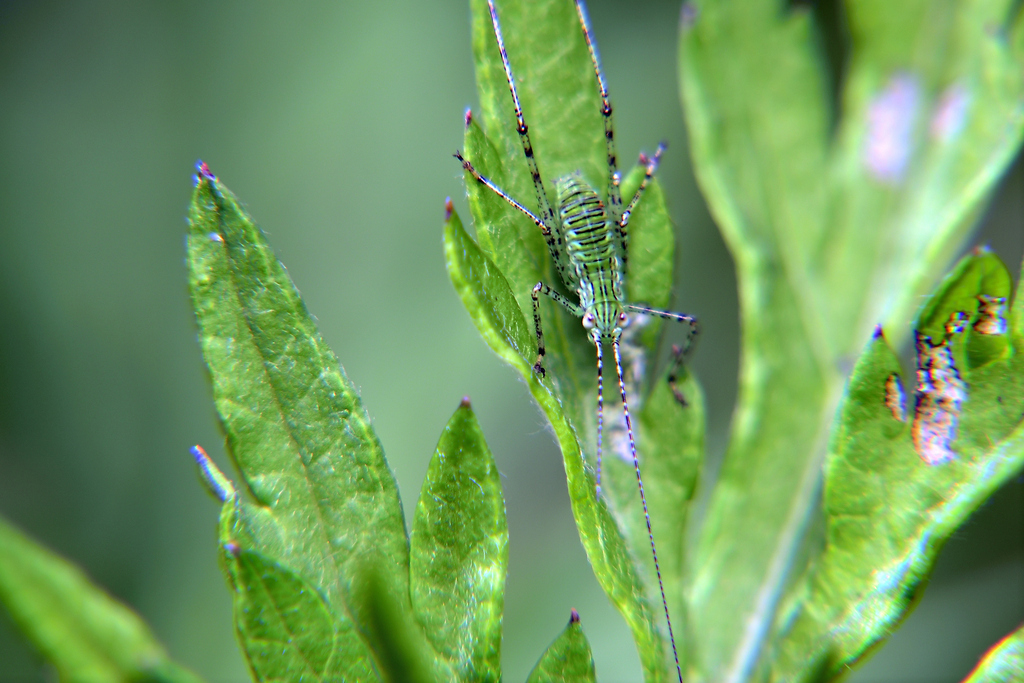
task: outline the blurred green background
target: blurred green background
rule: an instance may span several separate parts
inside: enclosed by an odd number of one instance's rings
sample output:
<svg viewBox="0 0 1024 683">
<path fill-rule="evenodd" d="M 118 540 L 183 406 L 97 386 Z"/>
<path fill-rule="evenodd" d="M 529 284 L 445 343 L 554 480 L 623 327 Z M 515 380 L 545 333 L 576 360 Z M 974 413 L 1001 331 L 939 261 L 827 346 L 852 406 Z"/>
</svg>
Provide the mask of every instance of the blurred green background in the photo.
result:
<svg viewBox="0 0 1024 683">
<path fill-rule="evenodd" d="M 54 550 L 80 564 L 97 582 L 138 609 L 177 659 L 212 682 L 248 680 L 231 628 L 229 597 L 214 558 L 216 505 L 199 486 L 187 447 L 199 442 L 228 471 L 186 292 L 183 239 L 194 162 L 201 157 L 244 202 L 266 232 L 363 398 L 383 442 L 410 515 L 439 432 L 463 395 L 470 396 L 503 475 L 511 538 L 504 649 L 506 680 L 521 680 L 577 607 L 604 681 L 638 680 L 639 666 L 628 632 L 592 578 L 569 512 L 561 461 L 544 420 L 515 374 L 485 348 L 447 280 L 440 247 L 444 197 L 468 220 L 461 169 L 450 154 L 461 145 L 463 112 L 475 99 L 465 1 L 353 3 L 196 2 L 55 4 L 0 1 L 0 512 Z M 700 316 L 705 332 L 692 366 L 708 394 L 712 464 L 721 455 L 735 392 L 739 341 L 733 267 L 697 190 L 690 170 L 674 65 L 679 1 L 638 3 L 592 0 L 591 14 L 614 101 L 621 158 L 628 159 L 666 138 L 671 144 L 659 174 L 679 229 L 677 308 Z M 948 546 L 923 602 L 905 627 L 853 681 L 957 681 L 985 649 L 1024 619 L 1024 487 L 1020 479 L 997 495 Z M 1018 160 L 974 241 L 991 243 L 1016 272 L 1024 246 L 1024 172 Z M 47 675 L 4 613 L 0 615 L 0 681 L 42 681 Z"/>
</svg>

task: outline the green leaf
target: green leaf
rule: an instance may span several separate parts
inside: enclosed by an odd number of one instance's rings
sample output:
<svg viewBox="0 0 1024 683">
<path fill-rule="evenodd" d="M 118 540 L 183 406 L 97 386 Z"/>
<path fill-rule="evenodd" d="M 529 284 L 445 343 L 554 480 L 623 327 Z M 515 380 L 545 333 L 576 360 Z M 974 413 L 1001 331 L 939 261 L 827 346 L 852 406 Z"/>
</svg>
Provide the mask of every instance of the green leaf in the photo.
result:
<svg viewBox="0 0 1024 683">
<path fill-rule="evenodd" d="M 377 677 L 370 663 L 359 649 L 363 645 L 351 623 L 336 624 L 330 608 L 314 586 L 287 568 L 255 551 L 241 549 L 237 545 L 226 548 L 225 558 L 235 589 L 235 610 L 237 631 L 256 681 L 324 680 L 371 680 Z"/>
<path fill-rule="evenodd" d="M 354 581 L 353 591 L 358 601 L 363 605 L 362 611 L 370 617 L 364 621 L 365 635 L 373 644 L 383 679 L 391 683 L 431 683 L 456 680 L 455 674 L 448 666 L 440 665 L 416 619 L 410 619 L 403 602 L 408 599 L 393 582 L 389 581 L 387 574 L 371 563 L 361 567 Z"/>
<path fill-rule="evenodd" d="M 451 212 L 445 225 L 444 242 L 447 268 L 456 290 L 488 345 L 500 356 L 515 367 L 525 376 L 532 377 L 532 363 L 537 353 L 535 337 L 528 329 L 522 312 L 502 272 L 465 231 L 457 213 Z"/>
<path fill-rule="evenodd" d="M 508 532 L 499 474 L 468 401 L 464 399 L 444 430 L 429 466 L 415 514 L 410 548 L 412 604 L 415 615 L 435 649 L 449 660 L 460 681 L 500 681 L 501 628 L 504 600 L 503 592 L 508 560 Z"/>
<path fill-rule="evenodd" d="M 544 653 L 528 677 L 527 683 L 586 683 L 595 681 L 595 669 L 591 649 L 581 626 L 578 614 L 573 610 L 569 624 Z"/>
<path fill-rule="evenodd" d="M 351 581 L 360 566 L 373 564 L 397 590 L 404 613 L 411 619 L 408 582 L 408 546 L 396 483 L 358 396 L 322 338 L 292 282 L 259 231 L 230 193 L 201 163 L 191 207 L 188 246 L 189 282 L 205 360 L 210 370 L 216 406 L 227 436 L 229 452 L 256 505 L 229 500 L 224 507 L 235 506 L 222 530 L 222 542 L 260 553 L 317 588 L 337 622 L 364 622 L 373 615 L 359 614 L 360 602 L 350 600 Z"/>
<path fill-rule="evenodd" d="M 706 0 L 686 4 L 680 50 L 681 89 L 696 175 L 737 264 L 743 330 L 740 395 L 730 445 L 699 536 L 689 596 L 701 677 L 711 680 L 746 681 L 760 660 L 785 587 L 800 573 L 816 508 L 820 471 L 841 390 L 841 371 L 878 322 L 885 322 L 897 344 L 909 330 L 902 323 L 966 234 L 1021 141 L 1024 99 L 1020 21 L 1007 27 L 1008 2 L 892 3 L 863 0 L 846 3 L 852 46 L 838 107 L 830 101 L 824 58 L 809 9 L 770 0 L 742 3 Z"/>
<path fill-rule="evenodd" d="M 531 289 L 539 280 L 559 288 L 541 232 L 534 223 L 467 175 L 467 191 L 478 238 L 475 244 L 454 216 L 448 223 L 445 241 L 450 277 L 486 342 L 521 373 L 551 422 L 563 454 L 575 520 L 598 581 L 631 626 L 647 680 L 661 680 L 669 674 L 663 640 L 648 602 L 660 603 L 656 582 L 640 578 L 653 576 L 647 532 L 639 506 L 632 459 L 618 457 L 611 447 L 604 453 L 602 498 L 595 495 L 596 429 L 596 354 L 579 321 L 544 298 L 540 306 L 544 327 L 546 377 L 538 378 L 530 369 L 537 358 L 534 332 L 525 322 L 532 319 Z M 608 171 L 601 105 L 592 64 L 573 4 L 565 0 L 509 1 L 498 5 L 505 43 L 541 174 L 551 193 L 551 179 L 578 171 L 586 182 L 605 193 Z M 685 390 L 693 405 L 688 410 L 664 400 L 669 395 L 654 368 L 661 320 L 641 321 L 623 344 L 631 408 L 638 418 L 639 456 L 643 467 L 664 475 L 644 480 L 650 494 L 653 526 L 668 561 L 663 573 L 676 622 L 683 623 L 681 592 L 684 523 L 700 462 L 704 417 L 698 389 L 689 383 Z M 468 117 L 464 152 L 477 169 L 524 205 L 536 210 L 536 195 L 518 134 L 508 88 L 485 0 L 473 0 L 473 43 L 481 105 L 480 116 Z M 626 285 L 629 301 L 659 307 L 669 304 L 674 251 L 673 230 L 659 186 L 653 183 L 629 223 L 629 271 Z M 618 438 L 622 417 L 609 396 L 606 419 L 606 444 Z M 623 191 L 627 199 L 639 184 L 642 172 L 636 168 L 624 174 Z M 662 422 L 644 416 L 649 403 Z"/>
<path fill-rule="evenodd" d="M 199 678 L 170 660 L 145 623 L 131 610 L 94 584 L 75 566 L 33 542 L 4 520 L 0 518 L 0 598 L 23 633 L 54 667 L 61 681 L 71 682 L 118 681 L 122 682 L 143 681 L 166 683 L 198 683 Z"/>
<path fill-rule="evenodd" d="M 949 352 L 968 393 L 961 410 L 949 409 L 953 432 L 951 461 L 937 462 L 912 438 L 915 428 L 948 428 L 949 422 L 934 423 L 920 399 L 905 415 L 893 400 L 895 383 L 910 384 L 897 359 L 879 330 L 853 371 L 826 465 L 825 489 L 826 543 L 798 611 L 786 618 L 772 680 L 829 680 L 842 674 L 893 632 L 918 599 L 944 542 L 987 497 L 1024 467 L 1024 382 L 1024 329 L 1015 318 L 1008 332 L 997 335 L 1012 343 L 1011 354 L 975 368 L 965 364 L 967 338 L 978 333 L 978 296 L 1009 297 L 1010 275 L 996 256 L 981 250 L 963 258 L 923 307 L 917 327 L 928 330 Z M 939 321 L 956 320 L 962 311 L 965 324 L 948 332 Z M 1024 306 L 1020 291 L 1014 309 Z M 932 374 L 930 382 L 943 381 Z"/>
<path fill-rule="evenodd" d="M 978 308 L 978 295 L 983 294 L 1008 299 L 1012 286 L 1012 279 L 1007 268 L 1000 258 L 984 248 L 975 250 L 972 256 L 961 259 L 939 288 L 928 300 L 918 315 L 914 327 L 917 332 L 937 340 L 945 334 L 950 315 L 956 312 L 966 312 L 972 315 Z M 1007 335 L 996 335 L 1005 340 Z"/>
<path fill-rule="evenodd" d="M 361 613 L 367 615 L 362 633 L 357 632 L 352 622 L 337 618 L 316 587 L 285 567 L 255 551 L 242 549 L 237 543 L 229 542 L 224 545 L 223 560 L 236 592 L 236 627 L 255 679 L 261 681 L 357 681 L 382 679 L 396 683 L 428 683 L 432 680 L 429 647 L 416 625 L 408 620 L 397 600 L 394 586 L 388 586 L 378 570 L 370 565 L 359 567 L 353 579 L 350 599 L 361 606 Z M 222 523 L 229 529 L 232 525 L 233 506 L 226 506 Z M 362 637 L 374 642 L 374 660 L 369 659 Z"/>
<path fill-rule="evenodd" d="M 1024 682 L 1024 626 L 1005 638 L 994 646 L 985 656 L 964 683 L 1019 683 Z"/>
</svg>

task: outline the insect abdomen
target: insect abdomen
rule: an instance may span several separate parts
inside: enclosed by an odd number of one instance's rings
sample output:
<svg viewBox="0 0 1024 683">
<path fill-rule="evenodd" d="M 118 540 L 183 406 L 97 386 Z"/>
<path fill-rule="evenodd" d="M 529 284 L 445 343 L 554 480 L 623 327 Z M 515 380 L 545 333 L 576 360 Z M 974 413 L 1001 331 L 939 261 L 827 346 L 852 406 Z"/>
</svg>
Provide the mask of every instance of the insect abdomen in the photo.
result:
<svg viewBox="0 0 1024 683">
<path fill-rule="evenodd" d="M 613 231 L 608 224 L 604 205 L 596 192 L 575 174 L 555 181 L 560 218 L 572 275 L 577 277 L 577 282 L 566 282 L 567 286 L 575 289 L 580 282 L 589 282 L 601 289 L 599 280 L 609 279 L 611 273 L 618 275 L 619 266 L 613 239 Z"/>
</svg>

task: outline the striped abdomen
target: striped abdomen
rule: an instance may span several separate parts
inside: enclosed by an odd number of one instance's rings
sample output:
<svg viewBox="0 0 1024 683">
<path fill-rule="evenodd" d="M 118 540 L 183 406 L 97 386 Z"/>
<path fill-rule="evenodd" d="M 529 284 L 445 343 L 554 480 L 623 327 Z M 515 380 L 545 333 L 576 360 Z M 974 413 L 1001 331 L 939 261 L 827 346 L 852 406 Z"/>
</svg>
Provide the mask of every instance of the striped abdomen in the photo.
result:
<svg viewBox="0 0 1024 683">
<path fill-rule="evenodd" d="M 567 287 L 577 291 L 582 308 L 595 312 L 599 328 L 610 329 L 621 307 L 621 264 L 614 239 L 614 227 L 607 220 L 607 214 L 598 194 L 577 175 L 571 175 L 555 180 L 559 214 L 569 263 L 565 273 L 576 281 L 565 283 Z"/>
</svg>

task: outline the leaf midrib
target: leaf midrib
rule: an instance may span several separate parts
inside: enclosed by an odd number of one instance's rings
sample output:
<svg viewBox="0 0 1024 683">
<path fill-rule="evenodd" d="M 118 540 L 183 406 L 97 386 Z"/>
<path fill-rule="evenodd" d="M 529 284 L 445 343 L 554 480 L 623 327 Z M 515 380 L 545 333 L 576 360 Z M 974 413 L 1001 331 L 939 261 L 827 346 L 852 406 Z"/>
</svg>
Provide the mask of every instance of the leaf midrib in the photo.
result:
<svg viewBox="0 0 1024 683">
<path fill-rule="evenodd" d="M 267 367 L 267 359 L 260 344 L 249 316 L 249 312 L 241 297 L 238 277 L 234 266 L 235 262 L 229 251 L 230 246 L 224 228 L 225 222 L 221 208 L 217 213 L 218 221 L 218 233 L 222 238 L 232 286 L 232 293 L 238 304 L 241 317 L 250 336 L 251 342 L 259 355 L 265 380 L 270 389 L 281 420 L 285 425 L 288 438 L 299 461 L 303 474 L 303 480 L 307 488 L 307 494 L 312 500 L 311 506 L 315 513 L 317 521 L 317 532 L 329 552 L 326 553 L 330 560 L 332 571 L 331 583 L 341 590 L 338 578 L 341 574 L 341 568 L 334 552 L 334 548 L 327 530 L 326 518 L 323 507 L 315 493 L 316 487 L 310 476 L 291 422 L 287 417 L 277 384 L 272 378 L 273 374 Z M 349 611 L 342 591 L 339 596 L 342 608 L 353 623 L 358 623 Z M 274 505 L 259 501 L 260 505 L 276 518 Z M 289 529 L 289 536 L 294 533 Z"/>
</svg>

